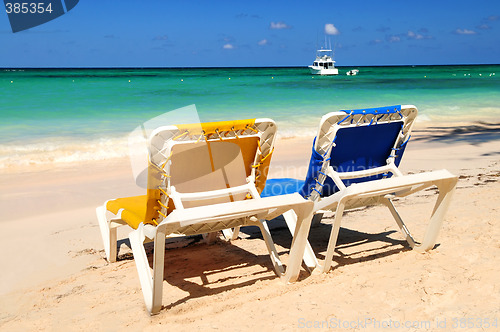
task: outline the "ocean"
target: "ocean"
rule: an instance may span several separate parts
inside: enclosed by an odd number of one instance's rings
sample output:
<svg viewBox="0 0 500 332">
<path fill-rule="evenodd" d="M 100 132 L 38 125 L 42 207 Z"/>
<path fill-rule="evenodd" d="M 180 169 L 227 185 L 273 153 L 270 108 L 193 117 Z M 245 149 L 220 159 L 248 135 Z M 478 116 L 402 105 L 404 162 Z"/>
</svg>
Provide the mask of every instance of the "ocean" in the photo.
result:
<svg viewBox="0 0 500 332">
<path fill-rule="evenodd" d="M 475 66 L 404 66 L 382 67 L 339 67 L 339 76 L 312 76 L 306 67 L 286 68 L 214 68 L 138 69 L 0 69 L 0 170 L 18 166 L 106 159 L 127 156 L 127 136 L 133 129 L 152 118 L 181 107 L 195 104 L 201 121 L 212 121 L 262 117 L 271 118 L 277 122 L 279 135 L 283 137 L 314 136 L 321 116 L 331 111 L 402 104 L 413 104 L 419 109 L 418 121 L 432 123 L 495 121 L 500 120 L 500 65 L 479 65 Z M 349 69 L 360 69 L 358 76 L 346 76 Z"/>
</svg>

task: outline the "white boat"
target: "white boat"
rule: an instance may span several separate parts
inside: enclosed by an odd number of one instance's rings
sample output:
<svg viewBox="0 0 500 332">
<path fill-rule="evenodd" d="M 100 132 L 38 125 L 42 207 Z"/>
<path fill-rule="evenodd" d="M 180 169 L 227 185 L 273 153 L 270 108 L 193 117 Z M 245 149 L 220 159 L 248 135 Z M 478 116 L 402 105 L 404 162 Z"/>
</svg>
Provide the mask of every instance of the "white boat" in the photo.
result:
<svg viewBox="0 0 500 332">
<path fill-rule="evenodd" d="M 316 58 L 313 63 L 313 65 L 309 66 L 310 71 L 312 74 L 325 75 L 338 75 L 338 70 L 335 66 L 335 62 L 333 59 L 333 51 L 330 49 L 321 49 L 317 51 Z"/>
<path fill-rule="evenodd" d="M 355 69 L 351 70 L 350 70 L 345 74 L 349 76 L 354 76 L 358 74 L 359 72 L 359 70 Z"/>
</svg>

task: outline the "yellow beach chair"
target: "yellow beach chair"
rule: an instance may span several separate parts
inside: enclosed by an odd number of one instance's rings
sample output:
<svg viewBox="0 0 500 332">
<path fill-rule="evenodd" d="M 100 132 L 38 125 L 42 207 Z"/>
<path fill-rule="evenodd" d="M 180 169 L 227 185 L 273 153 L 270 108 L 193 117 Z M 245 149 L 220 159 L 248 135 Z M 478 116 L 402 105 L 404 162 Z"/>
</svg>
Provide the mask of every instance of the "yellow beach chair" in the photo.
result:
<svg viewBox="0 0 500 332">
<path fill-rule="evenodd" d="M 117 226 L 128 225 L 133 229 L 129 236 L 147 309 L 153 315 L 161 310 L 165 246 L 165 237 L 172 234 L 187 235 L 204 234 L 225 230 L 226 235 L 231 236 L 229 229 L 249 225 L 258 226 L 262 233 L 276 274 L 286 281 L 295 281 L 298 276 L 311 221 L 313 202 L 305 200 L 297 193 L 278 197 L 261 198 L 260 193 L 264 187 L 276 133 L 276 125 L 270 118 L 160 127 L 152 132 L 148 141 L 149 148 L 148 185 L 147 195 L 110 200 L 96 210 L 108 262 L 115 262 L 117 255 Z M 297 225 L 285 270 L 276 250 L 265 220 L 272 219 L 292 209 L 297 216 Z M 152 274 L 144 247 L 144 241 L 154 241 L 154 256 Z"/>
<path fill-rule="evenodd" d="M 328 113 L 322 117 L 317 135 L 314 142 L 307 175 L 304 181 L 289 179 L 269 179 L 261 196 L 265 197 L 297 191 L 305 198 L 314 202 L 315 220 L 320 220 L 325 211 L 334 211 L 335 215 L 324 264 L 320 266 L 310 246 L 306 247 L 304 261 L 309 268 L 319 267 L 325 272 L 330 269 L 344 210 L 380 204 L 387 206 L 410 247 L 419 251 L 425 251 L 434 247 L 445 214 L 449 206 L 458 178 L 446 170 L 441 170 L 408 175 L 403 175 L 398 167 L 410 136 L 417 114 L 417 108 L 412 105 L 397 106 L 352 110 Z M 436 187 L 439 193 L 424 236 L 421 242 L 415 240 L 393 204 L 394 199 L 405 197 L 431 187 Z M 284 214 L 288 227 L 293 232 L 295 221 L 295 215 L 291 211 Z"/>
</svg>

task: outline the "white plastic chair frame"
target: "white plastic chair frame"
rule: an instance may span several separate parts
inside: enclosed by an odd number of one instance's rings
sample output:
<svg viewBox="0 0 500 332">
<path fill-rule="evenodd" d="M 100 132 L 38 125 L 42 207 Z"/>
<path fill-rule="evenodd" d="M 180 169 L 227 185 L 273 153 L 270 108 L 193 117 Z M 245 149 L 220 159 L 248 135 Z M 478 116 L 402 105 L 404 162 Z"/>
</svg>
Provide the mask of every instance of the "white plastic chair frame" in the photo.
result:
<svg viewBox="0 0 500 332">
<path fill-rule="evenodd" d="M 314 208 L 315 218 L 320 220 L 325 210 L 335 211 L 334 221 L 330 235 L 326 256 L 322 266 L 316 259 L 315 265 L 323 272 L 327 272 L 331 267 L 343 213 L 347 209 L 380 204 L 387 206 L 410 247 L 418 251 L 427 251 L 434 247 L 446 212 L 449 206 L 458 178 L 446 170 L 435 171 L 409 175 L 403 175 L 394 162 L 396 158 L 396 153 L 410 138 L 411 130 L 418 112 L 416 107 L 412 105 L 403 105 L 400 112 L 384 114 L 347 114 L 343 112 L 333 112 L 325 115 L 321 119 L 315 147 L 316 151 L 324 157 L 321 171 L 318 177 L 316 186 L 308 198 L 315 202 Z M 403 121 L 402 128 L 398 136 L 386 165 L 361 171 L 347 172 L 337 172 L 329 163 L 330 152 L 335 143 L 337 132 L 343 128 L 362 126 L 367 126 L 374 123 L 388 123 L 392 121 Z M 399 197 L 404 197 L 433 186 L 437 187 L 439 194 L 437 198 L 422 242 L 418 243 L 413 237 L 394 206 L 392 199 Z M 392 177 L 345 186 L 341 180 L 359 178 L 386 173 L 392 173 Z M 328 197 L 320 197 L 321 188 L 327 176 L 332 178 L 339 191 Z M 312 249 L 308 245 L 304 259 L 310 261 Z M 289 218 L 288 226 L 294 223 L 293 216 L 290 212 L 285 215 Z M 309 267 L 312 263 L 306 263 Z"/>
<path fill-rule="evenodd" d="M 257 119 L 253 126 L 249 126 L 242 130 L 230 130 L 221 132 L 203 133 L 196 135 L 191 134 L 187 131 L 174 126 L 159 128 L 151 133 L 148 143 L 150 166 L 162 169 L 162 180 L 165 184 L 164 191 L 169 184 L 169 177 L 163 169 L 169 169 L 171 154 L 166 155 L 165 148 L 169 141 L 179 144 L 183 143 L 188 144 L 208 141 L 227 140 L 243 137 L 250 137 L 255 136 L 260 138 L 260 145 L 254 160 L 254 165 L 258 165 L 273 152 L 276 129 L 276 125 L 272 119 Z M 121 209 L 116 215 L 106 209 L 108 200 L 103 205 L 97 208 L 96 212 L 99 223 L 107 260 L 114 263 L 117 258 L 117 228 L 128 224 L 121 217 Z M 175 187 L 171 187 L 169 194 L 165 193 L 161 198 L 161 204 L 162 208 L 159 212 L 163 218 L 167 213 L 169 199 L 175 202 L 177 208 L 184 209 L 182 201 L 196 200 L 198 198 L 203 198 L 204 194 L 197 193 L 193 195 L 176 192 Z M 246 186 L 239 188 L 232 188 L 237 192 L 247 190 L 251 192 L 251 197 L 260 197 L 255 189 L 255 182 L 259 177 L 260 167 L 252 167 L 252 171 Z M 222 230 L 227 239 L 237 238 L 239 228 L 234 226 L 234 232 L 230 228 Z M 176 233 L 167 235 L 167 237 L 181 236 L 188 235 L 176 231 Z M 216 192 L 214 198 L 218 194 L 226 195 L 228 192 Z M 174 146 L 170 143 L 170 149 Z"/>
<path fill-rule="evenodd" d="M 161 198 L 161 208 L 156 225 L 141 223 L 138 228 L 130 233 L 129 237 L 133 252 L 147 309 L 150 314 L 156 314 L 161 310 L 162 302 L 165 243 L 166 236 L 173 233 L 186 235 L 203 234 L 250 225 L 258 226 L 262 233 L 276 274 L 285 282 L 293 282 L 298 278 L 311 221 L 313 203 L 305 200 L 299 195 L 295 194 L 277 197 L 261 198 L 255 186 L 255 181 L 258 177 L 260 163 L 272 153 L 276 128 L 275 123 L 269 119 L 257 119 L 252 127 L 243 130 L 211 133 L 202 133 L 203 137 L 199 135 L 191 135 L 188 131 L 182 132 L 175 126 L 162 127 L 155 130 L 150 136 L 149 147 L 151 164 L 164 170 L 161 180 L 164 188 Z M 259 150 L 256 154 L 251 174 L 247 179 L 247 184 L 231 188 L 202 192 L 180 193 L 170 183 L 170 172 L 172 149 L 176 144 L 196 144 L 201 141 L 230 140 L 252 136 L 260 138 Z M 298 220 L 297 227 L 293 233 L 293 238 L 286 271 L 281 262 L 265 220 L 270 220 L 291 210 L 296 214 Z M 106 210 L 106 203 L 97 209 L 97 213 L 107 257 L 110 262 L 116 261 L 116 227 L 125 223 L 120 218 L 120 213 L 114 215 Z M 184 208 L 184 201 L 214 199 L 242 193 L 247 193 L 247 199 L 238 201 Z M 154 241 L 153 274 L 150 269 L 144 246 L 144 241 Z M 176 209 L 167 215 L 168 199 L 172 199 Z"/>
</svg>

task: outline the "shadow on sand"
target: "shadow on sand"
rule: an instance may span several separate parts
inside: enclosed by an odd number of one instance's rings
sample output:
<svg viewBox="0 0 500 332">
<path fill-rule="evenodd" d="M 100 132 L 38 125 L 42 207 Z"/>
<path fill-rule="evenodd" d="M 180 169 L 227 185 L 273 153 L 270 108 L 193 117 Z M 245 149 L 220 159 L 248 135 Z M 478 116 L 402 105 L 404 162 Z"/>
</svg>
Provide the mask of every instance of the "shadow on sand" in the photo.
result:
<svg viewBox="0 0 500 332">
<path fill-rule="evenodd" d="M 164 281 L 187 294 L 180 297 L 176 296 L 169 301 L 169 297 L 165 295 L 163 309 L 171 309 L 189 300 L 226 292 L 226 291 L 251 285 L 259 281 L 276 279 L 268 254 L 255 254 L 241 247 L 251 247 L 255 245 L 265 247 L 264 240 L 250 243 L 251 240 L 262 239 L 259 229 L 255 227 L 244 227 L 241 231 L 243 239 L 236 240 L 232 243 L 220 240 L 211 245 L 200 243 L 196 245 L 190 245 L 196 242 L 203 242 L 199 236 L 185 246 L 173 249 L 167 249 L 165 259 Z M 347 265 L 368 261 L 396 254 L 410 249 L 405 241 L 393 239 L 389 237 L 395 230 L 378 233 L 367 233 L 341 228 L 336 253 L 334 259 L 337 263 L 332 269 Z M 317 254 L 326 252 L 331 228 L 330 224 L 321 223 L 311 229 L 309 240 L 319 260 L 325 259 L 323 254 Z M 282 219 L 276 219 L 270 222 L 271 234 L 276 245 L 285 249 L 278 250 L 280 255 L 288 254 L 292 239 L 290 232 Z M 152 268 L 152 243 L 148 243 L 145 250 Z M 119 259 L 124 260 L 134 259 L 132 254 L 122 254 Z M 298 280 L 307 278 L 310 274 L 303 269 Z M 126 239 L 122 244 L 129 245 Z"/>
<path fill-rule="evenodd" d="M 414 130 L 413 132 L 416 137 L 411 140 L 413 141 L 428 142 L 439 142 L 450 143 L 465 142 L 474 145 L 495 140 L 500 140 L 500 123 L 494 123 L 478 122 L 474 124 L 451 127 L 446 127 L 434 126 L 423 129 Z"/>
</svg>

